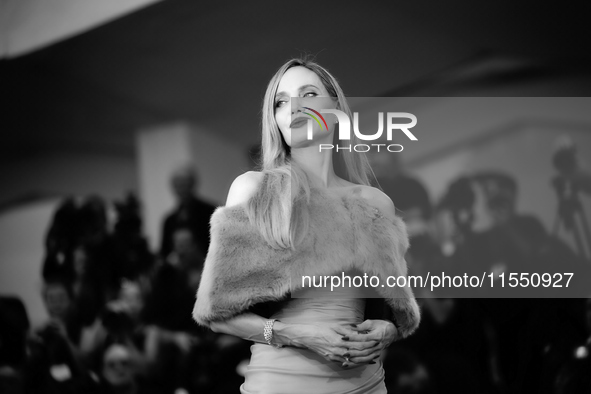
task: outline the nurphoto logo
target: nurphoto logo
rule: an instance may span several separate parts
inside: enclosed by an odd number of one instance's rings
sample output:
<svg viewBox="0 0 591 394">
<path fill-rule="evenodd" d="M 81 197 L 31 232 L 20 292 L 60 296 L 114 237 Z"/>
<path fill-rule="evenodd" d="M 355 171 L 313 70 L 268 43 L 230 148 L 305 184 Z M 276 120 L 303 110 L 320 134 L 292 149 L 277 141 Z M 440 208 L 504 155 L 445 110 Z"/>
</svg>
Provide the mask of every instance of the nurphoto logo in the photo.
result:
<svg viewBox="0 0 591 394">
<path fill-rule="evenodd" d="M 417 125 L 417 119 L 415 115 L 405 112 L 387 112 L 385 116 L 383 112 L 378 112 L 378 131 L 372 134 L 363 134 L 359 129 L 359 116 L 358 112 L 353 112 L 353 131 L 360 140 L 367 141 L 374 141 L 379 139 L 384 134 L 384 117 L 386 120 L 386 137 L 388 141 L 392 141 L 393 133 L 398 130 L 403 132 L 411 141 L 418 141 L 417 137 L 409 130 Z M 327 122 L 321 114 L 332 114 L 336 116 L 339 125 L 338 136 L 339 140 L 351 140 L 351 121 L 345 112 L 335 109 L 321 109 L 318 111 L 308 107 L 302 107 L 314 113 L 302 112 L 311 117 L 307 126 L 307 140 L 313 140 L 313 124 L 312 119 L 316 121 L 319 125 L 321 130 L 324 130 L 323 125 L 328 130 Z M 403 151 L 403 146 L 400 144 L 393 144 L 373 143 L 371 144 L 359 144 L 344 146 L 329 144 L 319 144 L 319 151 L 326 150 L 336 149 L 336 151 L 343 150 L 353 150 L 356 152 L 367 152 L 374 149 L 379 152 L 381 148 L 394 153 Z M 398 123 L 398 119 L 409 119 L 410 123 Z"/>
</svg>

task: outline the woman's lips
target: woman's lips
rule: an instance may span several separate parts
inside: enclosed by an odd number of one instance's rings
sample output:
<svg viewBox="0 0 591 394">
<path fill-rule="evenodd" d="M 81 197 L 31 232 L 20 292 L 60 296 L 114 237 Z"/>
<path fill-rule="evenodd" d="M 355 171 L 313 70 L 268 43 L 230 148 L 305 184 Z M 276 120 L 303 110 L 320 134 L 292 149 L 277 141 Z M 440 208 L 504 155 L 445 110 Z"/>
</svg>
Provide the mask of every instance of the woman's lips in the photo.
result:
<svg viewBox="0 0 591 394">
<path fill-rule="evenodd" d="M 299 117 L 291 121 L 289 128 L 299 128 L 308 123 L 308 118 L 300 117 Z"/>
</svg>

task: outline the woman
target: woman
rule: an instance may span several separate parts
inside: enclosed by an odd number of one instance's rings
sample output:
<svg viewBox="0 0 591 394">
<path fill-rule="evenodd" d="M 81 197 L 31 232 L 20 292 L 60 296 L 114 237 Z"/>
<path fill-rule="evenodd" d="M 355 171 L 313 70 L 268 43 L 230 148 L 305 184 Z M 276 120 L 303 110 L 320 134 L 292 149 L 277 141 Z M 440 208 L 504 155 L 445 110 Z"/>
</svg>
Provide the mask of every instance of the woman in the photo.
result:
<svg viewBox="0 0 591 394">
<path fill-rule="evenodd" d="M 307 116 L 304 108 L 334 108 L 351 115 L 343 93 L 334 77 L 318 64 L 294 58 L 283 65 L 269 83 L 263 103 L 261 172 L 250 171 L 238 177 L 231 186 L 225 207 L 218 207 L 211 218 L 211 240 L 193 314 L 195 320 L 217 332 L 233 335 L 255 342 L 245 381 L 241 388 L 241 393 L 385 393 L 384 373 L 379 356 L 390 343 L 413 332 L 419 323 L 419 309 L 409 287 L 379 287 L 374 290 L 386 301 L 381 305 L 357 287 L 306 289 L 297 286 L 303 276 L 339 275 L 355 271 L 383 277 L 406 275 L 405 251 L 408 247 L 408 239 L 403 222 L 395 215 L 393 203 L 383 192 L 370 186 L 368 160 L 362 153 L 343 151 L 319 150 L 319 143 L 332 144 L 339 125 L 327 116 L 325 128 L 313 121 L 313 139 L 307 139 Z M 382 318 L 384 308 L 390 312 L 390 320 Z M 338 177 L 335 168 L 344 174 Z M 293 298 L 296 290 L 300 298 Z"/>
</svg>

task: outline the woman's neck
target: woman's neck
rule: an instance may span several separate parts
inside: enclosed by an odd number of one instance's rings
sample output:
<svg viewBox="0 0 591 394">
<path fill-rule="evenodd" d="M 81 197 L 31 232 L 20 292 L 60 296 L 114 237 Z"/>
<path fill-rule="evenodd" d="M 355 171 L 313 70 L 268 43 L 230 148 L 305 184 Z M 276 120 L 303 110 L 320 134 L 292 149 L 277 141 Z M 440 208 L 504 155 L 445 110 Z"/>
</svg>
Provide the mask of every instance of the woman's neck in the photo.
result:
<svg viewBox="0 0 591 394">
<path fill-rule="evenodd" d="M 324 188 L 329 188 L 344 185 L 342 180 L 335 174 L 332 161 L 332 151 L 316 152 L 317 147 L 305 147 L 307 148 L 294 149 L 291 153 L 292 161 L 305 172 L 309 179 L 311 187 Z"/>
</svg>

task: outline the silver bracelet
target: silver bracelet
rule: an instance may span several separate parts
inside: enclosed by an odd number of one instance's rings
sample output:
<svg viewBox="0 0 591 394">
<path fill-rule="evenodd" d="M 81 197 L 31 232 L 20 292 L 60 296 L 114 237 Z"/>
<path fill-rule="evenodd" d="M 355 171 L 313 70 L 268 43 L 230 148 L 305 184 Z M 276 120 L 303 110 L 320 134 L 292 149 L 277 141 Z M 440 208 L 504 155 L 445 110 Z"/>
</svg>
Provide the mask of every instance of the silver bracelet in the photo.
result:
<svg viewBox="0 0 591 394">
<path fill-rule="evenodd" d="M 273 328 L 274 322 L 278 320 L 276 319 L 271 319 L 266 321 L 263 332 L 265 341 L 270 345 L 276 347 L 276 348 L 280 348 L 283 346 L 281 345 L 274 344 L 272 343 L 273 333 Z"/>
</svg>

